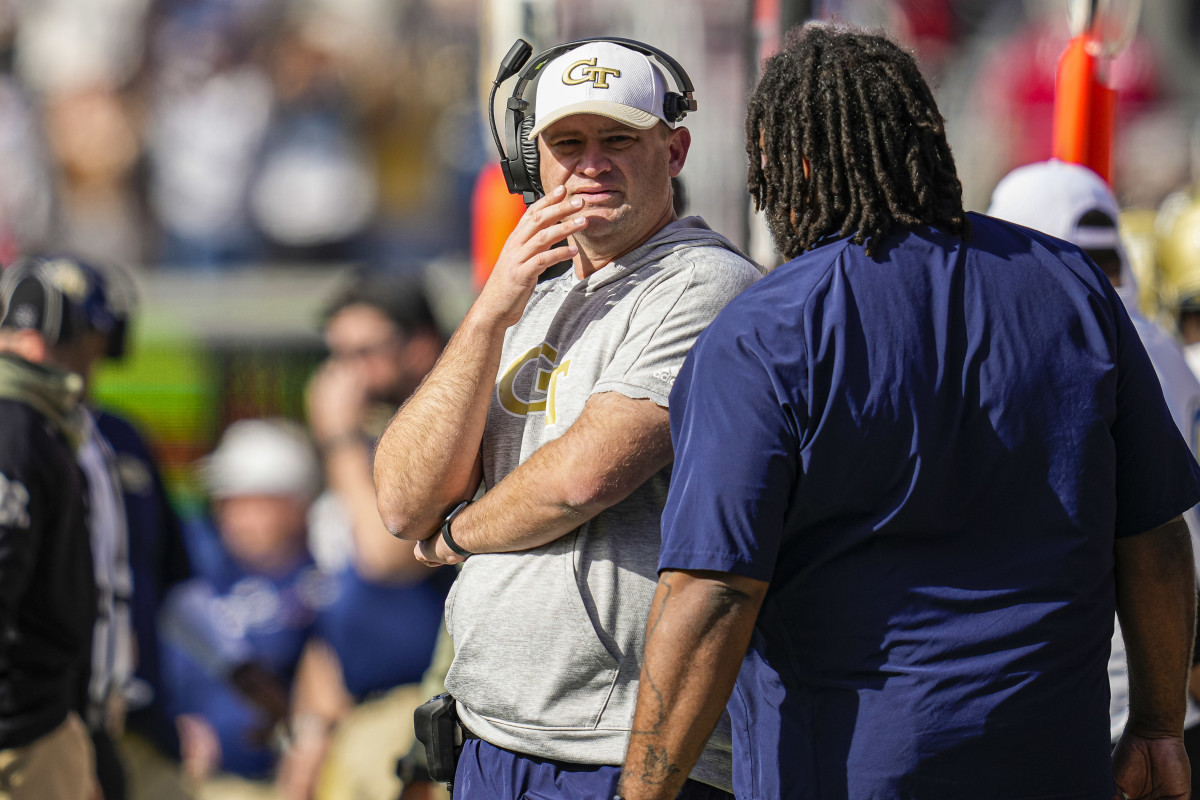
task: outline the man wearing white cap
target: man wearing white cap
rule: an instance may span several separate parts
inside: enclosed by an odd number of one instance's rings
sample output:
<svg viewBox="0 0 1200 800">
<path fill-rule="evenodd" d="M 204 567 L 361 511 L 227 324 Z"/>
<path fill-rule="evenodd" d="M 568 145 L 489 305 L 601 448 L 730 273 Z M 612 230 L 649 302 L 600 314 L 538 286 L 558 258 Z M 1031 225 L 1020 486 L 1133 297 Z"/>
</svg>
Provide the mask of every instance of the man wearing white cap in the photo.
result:
<svg viewBox="0 0 1200 800">
<path fill-rule="evenodd" d="M 1109 278 L 1122 301 L 1149 356 L 1173 419 L 1194 455 L 1200 446 L 1200 384 L 1189 368 L 1179 343 L 1156 324 L 1145 317 L 1138 307 L 1138 287 L 1117 226 L 1119 207 L 1113 192 L 1098 174 L 1084 166 L 1052 159 L 1018 167 L 1003 178 L 994 190 L 988 214 L 1040 231 L 1072 243 L 1084 250 Z M 1193 509 L 1183 515 L 1192 533 L 1194 557 L 1200 571 L 1200 518 Z M 1123 727 L 1125 696 L 1114 696 L 1113 734 L 1115 738 Z M 1200 723 L 1199 705 L 1188 718 Z"/>
<path fill-rule="evenodd" d="M 375 473 L 381 515 L 392 534 L 417 541 L 418 557 L 430 564 L 465 562 L 445 609 L 457 654 L 446 681 L 467 736 L 454 780 L 455 798 L 610 797 L 615 790 L 636 699 L 646 620 L 655 583 L 659 526 L 672 460 L 667 405 L 673 380 L 695 338 L 725 304 L 760 275 L 732 244 L 696 217 L 675 219 L 670 181 L 684 167 L 691 133 L 668 121 L 673 100 L 658 65 L 644 53 L 609 41 L 591 41 L 552 58 L 541 70 L 528 140 L 537 142 L 541 198 L 532 204 L 503 248 L 491 277 L 426 381 L 393 419 L 376 452 Z M 726 797 L 730 782 L 728 731 L 715 735 L 680 797 Z M 568 258 L 573 269 L 539 284 L 542 272 Z"/>
<path fill-rule="evenodd" d="M 226 428 L 215 451 L 202 464 L 204 481 L 213 500 L 213 517 L 189 519 L 185 533 L 196 577 L 174 588 L 165 605 L 161 621 L 168 646 L 164 654 L 164 671 L 179 732 L 184 771 L 197 783 L 197 796 L 230 798 L 261 796 L 270 780 L 276 757 L 264 735 L 284 716 L 296 665 L 326 595 L 318 570 L 306 546 L 306 513 L 321 481 L 316 457 L 301 427 L 282 419 L 242 419 Z"/>
<path fill-rule="evenodd" d="M 1147 351 L 1159 379 L 1173 419 L 1195 454 L 1200 439 L 1200 385 L 1188 366 L 1179 344 L 1159 326 L 1144 317 L 1138 306 L 1138 287 L 1117 226 L 1119 208 L 1113 192 L 1098 174 L 1084 166 L 1053 159 L 1018 167 L 996 185 L 987 214 L 1069 241 L 1084 250 L 1106 273 L 1124 304 Z"/>
<path fill-rule="evenodd" d="M 1192 373 L 1178 343 L 1163 330 L 1142 315 L 1137 303 L 1138 289 L 1117 225 L 1120 210 L 1113 192 L 1098 174 L 1083 166 L 1053 159 L 1016 168 L 1001 180 L 994 191 L 987 214 L 1035 229 L 1075 244 L 1085 251 L 1108 276 L 1125 306 L 1154 368 L 1173 419 L 1194 455 L 1197 451 L 1200 420 L 1200 384 Z M 1129 683 L 1126 648 L 1119 622 L 1115 625 L 1108 667 L 1110 687 L 1110 734 L 1114 744 L 1120 737 L 1128 719 Z M 1185 745 L 1194 764 L 1200 756 L 1200 705 L 1190 693 L 1185 726 Z M 1200 558 L 1200 518 L 1195 507 L 1182 514 L 1192 536 L 1194 559 Z M 1200 790 L 1200 767 L 1193 770 L 1193 796 Z M 1193 666 L 1192 692 L 1199 676 Z"/>
</svg>

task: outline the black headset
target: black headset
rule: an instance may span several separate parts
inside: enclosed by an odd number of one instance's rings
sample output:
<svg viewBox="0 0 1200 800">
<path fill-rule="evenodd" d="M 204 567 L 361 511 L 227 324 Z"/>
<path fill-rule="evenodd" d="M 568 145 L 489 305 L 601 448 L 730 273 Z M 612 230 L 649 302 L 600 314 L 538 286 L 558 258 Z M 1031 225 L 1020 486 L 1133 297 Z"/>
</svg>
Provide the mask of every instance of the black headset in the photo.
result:
<svg viewBox="0 0 1200 800">
<path fill-rule="evenodd" d="M 670 123 L 679 122 L 688 112 L 697 110 L 697 104 L 693 96 L 694 88 L 686 72 L 676 60 L 659 49 L 634 40 L 611 37 L 594 37 L 572 41 L 547 50 L 537 56 L 525 66 L 532 52 L 532 45 L 519 38 L 504 57 L 493 84 L 488 103 L 489 118 L 494 141 L 500 156 L 502 169 L 510 193 L 522 195 L 527 206 L 545 194 L 540 182 L 537 141 L 527 138 L 535 119 L 531 102 L 525 98 L 527 88 L 539 78 L 543 67 L 560 55 L 587 43 L 608 42 L 622 46 L 656 59 L 671 76 L 679 90 L 665 92 L 662 116 Z M 507 150 L 502 144 L 495 121 L 494 100 L 499 85 L 520 70 L 520 74 L 507 104 L 505 123 Z"/>
<path fill-rule="evenodd" d="M 49 345 L 71 342 L 87 330 L 102 330 L 108 334 L 117 320 L 107 306 L 102 287 L 97 286 L 94 268 L 70 257 L 42 256 L 24 256 L 4 270 L 0 282 L 0 326 L 24 328 L 29 326 L 15 317 L 22 312 L 22 306 L 29 306 L 37 316 L 37 330 Z M 62 270 L 72 273 L 69 278 L 62 278 Z"/>
</svg>

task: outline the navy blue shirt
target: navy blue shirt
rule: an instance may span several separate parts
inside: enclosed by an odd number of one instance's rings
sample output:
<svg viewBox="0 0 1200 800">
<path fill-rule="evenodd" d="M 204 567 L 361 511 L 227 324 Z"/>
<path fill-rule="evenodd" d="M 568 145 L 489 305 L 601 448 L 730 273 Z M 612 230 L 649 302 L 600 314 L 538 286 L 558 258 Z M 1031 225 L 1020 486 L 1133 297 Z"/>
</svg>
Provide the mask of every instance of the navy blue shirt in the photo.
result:
<svg viewBox="0 0 1200 800">
<path fill-rule="evenodd" d="M 772 582 L 732 699 L 735 786 L 740 800 L 811 798 L 1110 798 L 1114 791 L 1109 750 L 1107 660 L 1114 615 L 1113 538 L 1140 533 L 1168 521 L 1200 500 L 1200 471 L 1175 427 L 1139 338 L 1108 280 L 1076 249 L 1055 239 L 973 214 L 969 242 L 924 227 L 892 235 L 874 258 L 845 239 L 829 242 L 781 267 L 736 298 L 697 342 L 672 391 L 670 409 L 676 460 L 663 526 L 662 569 L 714 569 Z"/>
<path fill-rule="evenodd" d="M 420 581 L 411 583 L 389 583 L 366 580 L 351 566 L 333 576 L 334 592 L 330 602 L 322 608 L 315 627 L 315 634 L 325 640 L 339 657 L 347 690 L 359 701 L 401 685 L 420 682 L 431 661 L 442 618 L 445 599 L 457 572 L 451 568 L 439 568 Z"/>
<path fill-rule="evenodd" d="M 311 634 L 318 613 L 329 592 L 326 581 L 306 552 L 285 574 L 269 575 L 248 571 L 228 552 L 215 529 L 207 520 L 195 519 L 185 522 L 185 536 L 196 577 L 175 591 L 186 591 L 202 584 L 207 588 L 205 608 L 213 626 L 229 638 L 239 640 L 250 659 L 275 676 L 284 692 L 289 691 L 305 644 Z M 163 649 L 163 675 L 169 686 L 171 713 L 202 715 L 216 731 L 221 747 L 220 770 L 250 778 L 268 778 L 276 760 L 264 736 L 271 723 L 265 712 L 236 690 L 229 681 L 179 643 L 168 639 Z"/>
</svg>

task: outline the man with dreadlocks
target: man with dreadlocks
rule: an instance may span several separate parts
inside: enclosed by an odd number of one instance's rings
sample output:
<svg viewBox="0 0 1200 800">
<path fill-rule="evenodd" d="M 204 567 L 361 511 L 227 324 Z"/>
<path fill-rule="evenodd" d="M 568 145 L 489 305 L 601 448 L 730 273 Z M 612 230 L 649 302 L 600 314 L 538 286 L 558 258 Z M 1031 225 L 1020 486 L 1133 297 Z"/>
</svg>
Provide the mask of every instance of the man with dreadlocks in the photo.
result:
<svg viewBox="0 0 1200 800">
<path fill-rule="evenodd" d="M 692 349 L 669 398 L 675 466 L 663 520 L 659 583 L 650 617 L 638 704 L 621 784 L 626 800 L 671 797 L 727 701 L 734 728 L 734 785 L 738 798 L 1087 798 L 1187 796 L 1189 769 L 1181 740 L 1195 596 L 1188 534 L 1179 514 L 1200 499 L 1200 470 L 1175 428 L 1138 335 L 1104 274 L 1067 242 L 965 211 L 940 112 L 912 57 L 883 36 L 814 24 L 791 33 L 752 94 L 747 119 L 750 191 L 788 262 L 731 302 Z M 1124 737 L 1110 756 L 1106 664 L 1115 608 L 1126 633 L 1133 706 Z"/>
</svg>

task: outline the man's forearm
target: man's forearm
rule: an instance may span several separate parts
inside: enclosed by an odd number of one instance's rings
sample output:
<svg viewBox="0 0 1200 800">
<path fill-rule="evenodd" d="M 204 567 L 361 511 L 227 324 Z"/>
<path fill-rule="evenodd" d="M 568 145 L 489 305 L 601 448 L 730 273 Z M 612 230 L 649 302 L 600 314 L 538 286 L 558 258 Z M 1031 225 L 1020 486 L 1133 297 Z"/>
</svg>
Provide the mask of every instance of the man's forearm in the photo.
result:
<svg viewBox="0 0 1200 800">
<path fill-rule="evenodd" d="M 554 475 L 550 469 L 539 469 L 539 464 L 528 461 L 521 467 L 530 467 L 519 473 L 512 473 L 456 518 L 452 526 L 454 542 L 469 552 L 479 554 L 523 551 L 535 548 L 555 540 L 583 524 L 601 510 L 567 501 L 553 484 L 537 483 L 538 476 L 547 476 L 554 480 L 561 477 L 561 473 Z M 541 452 L 539 461 L 547 468 L 551 453 Z"/>
<path fill-rule="evenodd" d="M 662 573 L 651 608 L 636 711 L 619 789 L 626 800 L 668 800 L 675 797 L 698 758 L 730 696 L 768 585 L 764 582 L 723 573 L 666 570 Z"/>
<path fill-rule="evenodd" d="M 473 495 L 480 479 L 478 457 L 491 394 L 496 379 L 506 330 L 519 322 L 543 272 L 552 265 L 579 255 L 577 245 L 557 245 L 586 227 L 587 219 L 577 214 L 583 206 L 583 198 L 568 198 L 562 185 L 530 205 L 504 245 L 487 282 L 434 369 L 393 420 L 376 450 L 375 474 L 380 514 L 389 531 L 404 538 L 428 541 L 437 530 L 450 506 Z"/>
<path fill-rule="evenodd" d="M 514 552 L 535 548 L 559 538 L 620 501 L 672 461 L 668 411 L 649 399 L 632 399 L 610 391 L 592 396 L 579 418 L 564 435 L 542 446 L 479 500 L 456 517 L 452 527 L 453 538 L 460 547 L 472 553 Z M 456 558 L 437 535 L 419 546 L 424 558 L 455 563 Z"/>
<path fill-rule="evenodd" d="M 448 507 L 474 494 L 479 478 L 476 466 L 491 393 L 498 369 L 505 326 L 473 307 L 452 338 L 439 361 L 414 394 L 393 417 L 376 448 L 374 474 L 379 514 L 390 533 L 405 539 L 424 539 L 437 529 Z"/>
<path fill-rule="evenodd" d="M 1130 713 L 1127 729 L 1143 737 L 1152 738 L 1182 735 L 1196 608 L 1196 589 L 1189 531 L 1182 518 L 1178 518 L 1151 531 L 1117 540 L 1115 548 L 1115 565 L 1118 613 L 1126 646 L 1130 688 Z"/>
</svg>

